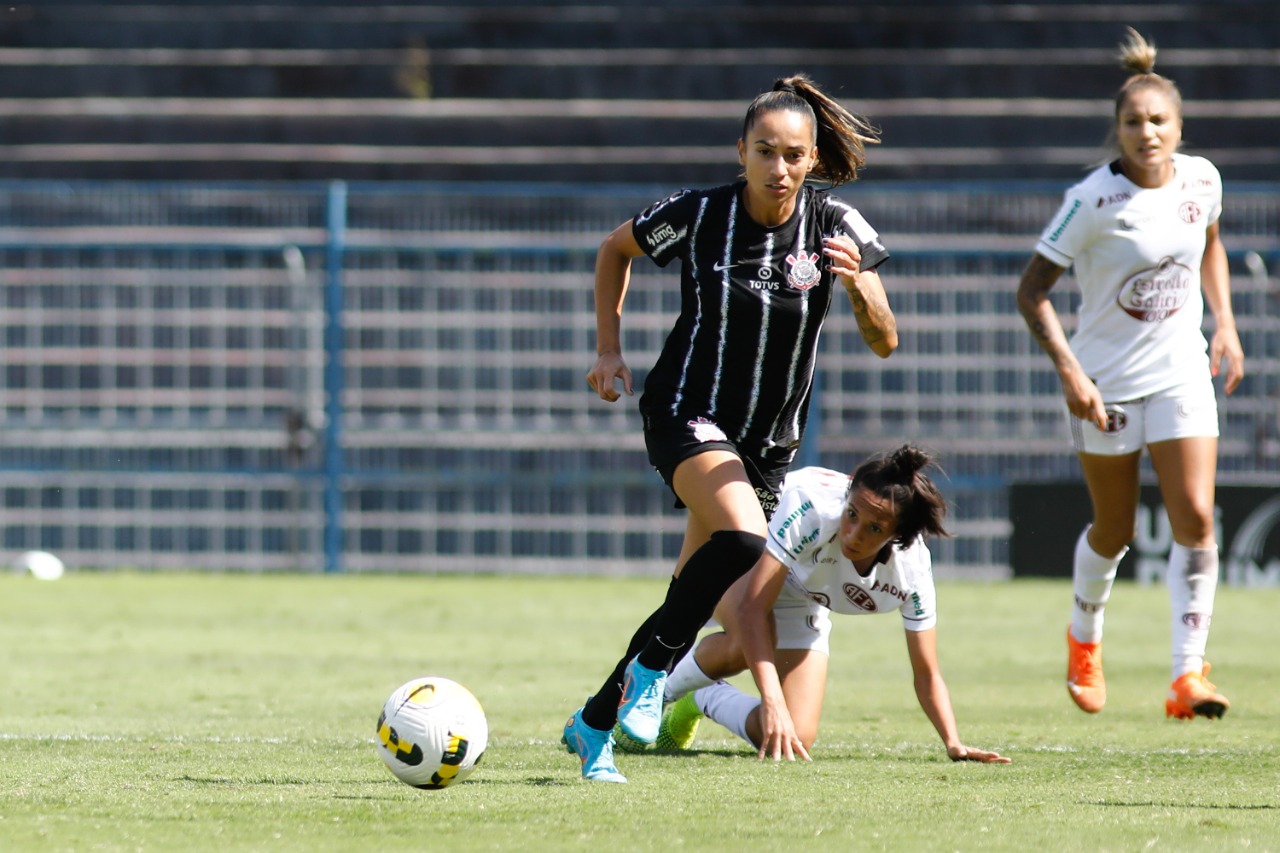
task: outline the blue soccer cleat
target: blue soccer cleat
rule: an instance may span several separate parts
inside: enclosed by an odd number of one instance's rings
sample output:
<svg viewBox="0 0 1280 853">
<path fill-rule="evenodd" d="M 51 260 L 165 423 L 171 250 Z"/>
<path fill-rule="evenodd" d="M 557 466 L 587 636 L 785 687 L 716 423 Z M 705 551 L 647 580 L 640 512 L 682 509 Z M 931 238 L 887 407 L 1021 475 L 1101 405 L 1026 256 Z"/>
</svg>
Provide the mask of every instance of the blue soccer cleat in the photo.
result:
<svg viewBox="0 0 1280 853">
<path fill-rule="evenodd" d="M 588 726 L 582 719 L 581 707 L 569 719 L 565 726 L 561 741 L 569 752 L 580 757 L 583 778 L 589 781 L 601 782 L 626 783 L 627 779 L 617 770 L 613 756 L 613 739 L 611 731 L 601 731 Z"/>
<path fill-rule="evenodd" d="M 663 700 L 666 678 L 666 671 L 650 669 L 639 663 L 638 659 L 632 659 L 625 671 L 622 700 L 619 705 L 617 721 L 623 732 L 635 740 L 645 744 L 653 744 L 657 737 L 663 709 Z"/>
</svg>

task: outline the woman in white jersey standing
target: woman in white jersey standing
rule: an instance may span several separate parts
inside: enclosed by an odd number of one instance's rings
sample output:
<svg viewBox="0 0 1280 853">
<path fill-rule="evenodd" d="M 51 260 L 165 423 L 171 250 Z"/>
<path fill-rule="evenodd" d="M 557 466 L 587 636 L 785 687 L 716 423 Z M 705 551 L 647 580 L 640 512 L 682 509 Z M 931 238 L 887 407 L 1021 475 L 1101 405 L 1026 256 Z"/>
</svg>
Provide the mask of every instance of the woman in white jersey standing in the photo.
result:
<svg viewBox="0 0 1280 853">
<path fill-rule="evenodd" d="M 1222 375 L 1225 393 L 1232 394 L 1244 375 L 1243 355 L 1232 311 L 1226 253 L 1219 236 L 1222 189 L 1218 170 L 1204 158 L 1178 153 L 1182 134 L 1181 95 L 1173 82 L 1153 72 L 1156 50 L 1131 28 L 1120 54 L 1130 75 L 1115 97 L 1115 131 L 1121 155 L 1067 191 L 1062 208 L 1045 229 L 1018 288 L 1018 305 L 1036 340 L 1050 356 L 1060 376 L 1075 446 L 1093 504 L 1093 520 L 1077 540 L 1073 568 L 1074 604 L 1068 635 L 1068 691 L 1079 708 L 1094 714 L 1102 709 L 1106 696 L 1101 653 L 1103 619 L 1117 567 L 1135 533 L 1141 450 L 1147 448 L 1174 537 L 1167 570 L 1172 619 L 1172 684 L 1166 697 L 1166 716 L 1220 718 L 1230 704 L 1207 679 L 1209 665 L 1204 659 L 1219 572 L 1214 520 L 1218 420 L 1213 378 Z M 1069 343 L 1047 294 L 1065 269 L 1074 266 L 1081 293 L 1077 330 Z M 1207 344 L 1200 327 L 1206 301 L 1214 316 L 1214 332 Z"/>
<path fill-rule="evenodd" d="M 947 535 L 943 525 L 945 500 L 925 472 L 933 461 L 927 452 L 907 444 L 893 452 L 870 457 L 850 475 L 823 468 L 807 468 L 788 474 L 778 508 L 769 525 L 767 549 L 750 573 L 732 586 L 715 612 L 723 632 L 708 635 L 670 673 L 665 700 L 674 703 L 665 712 L 656 745 L 668 749 L 689 748 L 701 717 L 709 716 L 758 748 L 759 758 L 809 759 L 825 695 L 832 613 L 867 615 L 899 613 L 903 621 L 917 699 L 953 761 L 1010 763 L 997 752 L 969 747 L 960 740 L 949 693 L 938 664 L 936 631 L 937 609 L 927 536 Z M 720 680 L 750 669 L 761 696 L 757 699 Z"/>
<path fill-rule="evenodd" d="M 657 736 L 666 671 L 687 650 L 729 586 L 752 567 L 763 550 L 766 521 L 803 434 L 816 358 L 817 338 L 835 293 L 847 293 L 864 340 L 878 356 L 887 357 L 897 346 L 896 324 L 875 268 L 889 256 L 874 231 L 850 205 L 805 183 L 811 176 L 835 185 L 853 181 L 864 162 L 864 145 L 877 141 L 875 129 L 823 93 L 808 77 L 797 75 L 779 80 L 748 106 L 737 148 L 743 179 L 711 190 L 683 190 L 655 204 L 614 230 L 601 245 L 596 262 L 597 361 L 587 375 L 588 384 L 607 402 L 632 394 L 632 373 L 622 357 L 621 314 L 633 259 L 646 254 L 661 267 L 680 259 L 681 310 L 646 382 L 640 405 L 649 460 L 690 514 L 675 574 L 662 605 L 634 632 L 626 652 L 602 685 L 566 723 L 562 743 L 580 758 L 584 779 L 625 783 L 613 761 L 614 721 L 632 738 L 650 744 Z"/>
</svg>

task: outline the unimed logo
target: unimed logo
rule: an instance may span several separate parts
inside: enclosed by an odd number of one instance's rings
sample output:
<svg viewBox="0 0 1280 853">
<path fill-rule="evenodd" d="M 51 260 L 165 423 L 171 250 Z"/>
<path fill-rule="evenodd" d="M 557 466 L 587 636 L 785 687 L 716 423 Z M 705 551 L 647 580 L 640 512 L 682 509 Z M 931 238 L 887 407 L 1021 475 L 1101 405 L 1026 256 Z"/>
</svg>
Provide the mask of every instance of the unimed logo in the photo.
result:
<svg viewBox="0 0 1280 853">
<path fill-rule="evenodd" d="M 1049 238 L 1050 242 L 1056 242 L 1083 203 L 1078 198 L 1074 203 L 1071 208 L 1057 228 L 1053 231 Z"/>
</svg>

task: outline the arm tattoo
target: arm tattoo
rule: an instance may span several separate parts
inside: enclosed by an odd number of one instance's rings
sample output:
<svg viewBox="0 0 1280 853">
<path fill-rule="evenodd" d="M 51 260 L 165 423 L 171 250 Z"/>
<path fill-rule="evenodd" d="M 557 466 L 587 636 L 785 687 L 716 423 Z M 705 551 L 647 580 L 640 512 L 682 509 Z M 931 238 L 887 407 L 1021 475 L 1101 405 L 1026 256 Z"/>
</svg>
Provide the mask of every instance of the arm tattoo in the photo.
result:
<svg viewBox="0 0 1280 853">
<path fill-rule="evenodd" d="M 1052 353 L 1057 338 L 1056 313 L 1049 303 L 1049 293 L 1064 270 L 1037 254 L 1032 259 L 1024 272 L 1019 284 L 1018 295 L 1019 308 L 1034 339 L 1042 348 Z"/>
<path fill-rule="evenodd" d="M 860 292 L 849 290 L 849 295 L 859 330 L 865 342 L 869 344 L 885 339 L 887 331 L 896 328 L 894 317 L 887 304 L 882 299 L 870 303 Z"/>
</svg>

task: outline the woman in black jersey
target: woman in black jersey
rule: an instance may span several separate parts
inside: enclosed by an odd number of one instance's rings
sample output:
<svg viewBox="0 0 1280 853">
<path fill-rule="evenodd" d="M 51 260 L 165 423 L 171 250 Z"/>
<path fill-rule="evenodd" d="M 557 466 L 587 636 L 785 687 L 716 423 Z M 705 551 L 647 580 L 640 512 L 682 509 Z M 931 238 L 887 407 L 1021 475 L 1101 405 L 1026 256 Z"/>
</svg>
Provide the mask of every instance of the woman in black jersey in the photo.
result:
<svg viewBox="0 0 1280 853">
<path fill-rule="evenodd" d="M 686 652 L 727 588 L 754 565 L 764 548 L 767 519 L 803 435 L 816 360 L 818 336 L 837 288 L 846 291 L 865 342 L 878 356 L 887 357 L 897 346 L 896 324 L 875 268 L 889 256 L 872 227 L 849 205 L 804 183 L 811 175 L 835 186 L 855 180 L 864 159 L 864 145 L 878 141 L 875 129 L 824 94 L 808 77 L 797 75 L 779 80 L 749 105 L 737 147 L 744 178 L 733 184 L 706 190 L 681 190 L 613 230 L 598 250 L 595 279 L 598 358 L 586 381 L 607 402 L 633 393 L 632 375 L 621 353 L 621 313 L 633 259 L 646 254 L 661 266 L 681 260 L 681 311 L 646 382 L 640 404 L 649 459 L 689 514 L 683 545 L 665 601 L 637 630 L 625 654 L 603 685 L 567 722 L 562 743 L 581 759 L 584 779 L 625 783 L 613 762 L 613 724 L 638 741 L 651 744 L 657 736 L 666 671 Z"/>
</svg>

